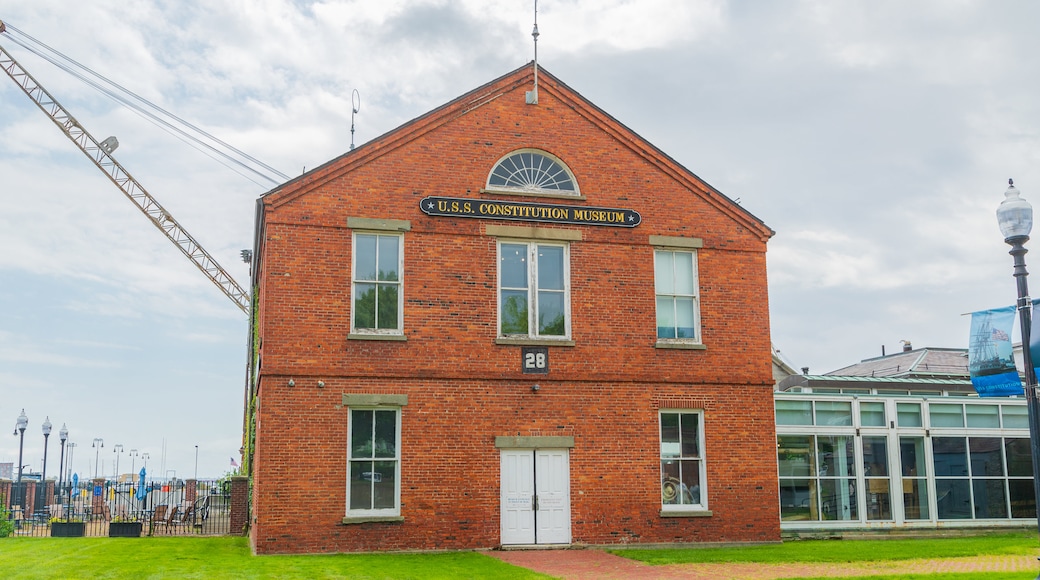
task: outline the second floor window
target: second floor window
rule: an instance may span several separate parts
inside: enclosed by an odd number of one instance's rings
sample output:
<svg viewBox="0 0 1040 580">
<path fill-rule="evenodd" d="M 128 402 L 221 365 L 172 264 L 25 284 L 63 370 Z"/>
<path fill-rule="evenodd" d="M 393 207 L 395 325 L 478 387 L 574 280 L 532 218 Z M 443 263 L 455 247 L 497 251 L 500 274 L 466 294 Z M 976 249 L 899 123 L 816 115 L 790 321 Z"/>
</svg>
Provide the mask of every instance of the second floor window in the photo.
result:
<svg viewBox="0 0 1040 580">
<path fill-rule="evenodd" d="M 657 339 L 672 339 L 685 342 L 700 342 L 698 292 L 696 253 L 688 251 L 655 250 L 655 278 L 657 321 Z"/>
<path fill-rule="evenodd" d="M 499 336 L 557 337 L 564 338 L 570 334 L 569 313 L 569 277 L 568 250 L 567 245 L 535 243 L 501 242 L 499 248 Z"/>
<path fill-rule="evenodd" d="M 364 333 L 399 333 L 403 330 L 401 313 L 403 296 L 402 285 L 403 236 L 397 235 L 355 233 L 353 248 L 352 331 Z"/>
</svg>

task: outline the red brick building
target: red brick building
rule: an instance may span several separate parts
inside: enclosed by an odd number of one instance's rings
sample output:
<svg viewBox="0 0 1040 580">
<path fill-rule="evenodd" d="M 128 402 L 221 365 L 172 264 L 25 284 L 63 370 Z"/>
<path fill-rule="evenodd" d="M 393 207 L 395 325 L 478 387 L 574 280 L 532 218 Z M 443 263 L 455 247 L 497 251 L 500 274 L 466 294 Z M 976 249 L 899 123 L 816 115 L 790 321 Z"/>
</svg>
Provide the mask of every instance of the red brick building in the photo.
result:
<svg viewBox="0 0 1040 580">
<path fill-rule="evenodd" d="M 766 244 L 773 232 L 759 220 L 542 69 L 535 92 L 533 66 L 524 66 L 267 193 L 259 202 L 253 271 L 255 295 L 249 455 L 253 486 L 250 538 L 257 553 L 491 548 L 503 545 L 777 541 L 780 536 L 766 270 Z"/>
</svg>

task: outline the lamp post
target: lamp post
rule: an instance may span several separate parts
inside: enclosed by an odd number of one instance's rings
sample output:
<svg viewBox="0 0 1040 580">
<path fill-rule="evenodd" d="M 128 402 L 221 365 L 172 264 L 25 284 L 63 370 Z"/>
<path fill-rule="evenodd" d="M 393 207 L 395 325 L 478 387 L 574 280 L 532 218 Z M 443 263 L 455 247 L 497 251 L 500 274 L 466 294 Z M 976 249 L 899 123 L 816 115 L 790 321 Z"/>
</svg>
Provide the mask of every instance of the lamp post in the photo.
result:
<svg viewBox="0 0 1040 580">
<path fill-rule="evenodd" d="M 60 502 L 60 496 L 62 492 L 62 485 L 64 480 L 65 466 L 64 460 L 65 452 L 65 447 L 68 437 L 68 431 L 66 426 L 63 422 L 63 425 L 59 432 L 59 435 L 61 451 L 59 465 L 59 469 L 58 486 L 57 486 L 59 497 L 59 504 Z"/>
<path fill-rule="evenodd" d="M 116 454 L 115 472 L 114 477 L 117 481 L 119 478 L 119 459 L 124 449 L 123 444 L 116 444 L 113 448 L 113 453 Z"/>
<path fill-rule="evenodd" d="M 1037 515 L 1038 530 L 1040 530 L 1040 421 L 1040 412 L 1037 395 L 1037 378 L 1030 350 L 1031 314 L 1032 302 L 1029 296 L 1027 281 L 1028 272 L 1025 265 L 1024 256 L 1027 251 L 1023 245 L 1029 240 L 1032 224 L 1032 209 L 1030 204 L 1019 196 L 1019 191 L 1013 186 L 1013 181 L 1009 179 L 1009 186 L 1005 193 L 1005 198 L 996 211 L 998 224 L 1007 244 L 1013 248 L 1008 252 L 1014 259 L 1014 276 L 1017 282 L 1018 298 L 1017 305 L 1021 329 L 1023 364 L 1025 368 L 1026 385 L 1025 390 L 1028 414 L 1033 473 L 1034 498 Z"/>
<path fill-rule="evenodd" d="M 43 463 L 41 478 L 41 482 L 43 489 L 38 491 L 36 504 L 38 509 L 42 509 L 46 504 L 46 470 L 48 450 L 49 439 L 52 429 L 52 425 L 49 420 L 49 416 L 45 416 L 45 421 L 42 425 L 42 431 L 45 441 Z"/>
<path fill-rule="evenodd" d="M 24 489 L 21 484 L 23 469 L 22 460 L 23 462 L 23 455 L 24 433 L 28 425 L 28 419 L 23 408 L 21 413 L 16 421 L 15 434 L 20 436 L 18 466 L 17 479 L 17 483 L 19 490 L 19 505 L 21 506 L 24 501 Z"/>
<path fill-rule="evenodd" d="M 95 473 L 95 480 L 98 476 L 99 451 L 103 446 L 103 438 L 94 438 L 92 443 L 92 447 L 96 448 Z"/>
<path fill-rule="evenodd" d="M 131 481 L 135 473 L 135 460 L 138 455 L 138 449 L 130 449 L 129 455 L 132 459 L 132 465 L 130 475 L 131 473 Z"/>
<path fill-rule="evenodd" d="M 143 452 L 141 455 L 143 462 L 143 466 L 147 471 L 147 462 L 151 455 L 147 452 Z"/>
</svg>

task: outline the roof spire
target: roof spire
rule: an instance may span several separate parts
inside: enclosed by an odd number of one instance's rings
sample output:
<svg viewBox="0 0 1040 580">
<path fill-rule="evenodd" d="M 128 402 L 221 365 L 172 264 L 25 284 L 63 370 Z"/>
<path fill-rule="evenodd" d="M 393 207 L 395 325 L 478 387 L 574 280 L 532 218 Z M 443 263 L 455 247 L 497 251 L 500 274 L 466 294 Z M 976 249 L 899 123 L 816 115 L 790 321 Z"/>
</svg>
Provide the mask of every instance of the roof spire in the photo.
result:
<svg viewBox="0 0 1040 580">
<path fill-rule="evenodd" d="M 534 25 L 532 35 L 534 42 L 534 59 L 533 63 L 534 77 L 534 86 L 532 91 L 526 92 L 525 96 L 527 104 L 535 105 L 538 104 L 538 75 L 537 52 L 537 44 L 539 33 L 537 22 L 537 0 L 534 0 Z"/>
</svg>

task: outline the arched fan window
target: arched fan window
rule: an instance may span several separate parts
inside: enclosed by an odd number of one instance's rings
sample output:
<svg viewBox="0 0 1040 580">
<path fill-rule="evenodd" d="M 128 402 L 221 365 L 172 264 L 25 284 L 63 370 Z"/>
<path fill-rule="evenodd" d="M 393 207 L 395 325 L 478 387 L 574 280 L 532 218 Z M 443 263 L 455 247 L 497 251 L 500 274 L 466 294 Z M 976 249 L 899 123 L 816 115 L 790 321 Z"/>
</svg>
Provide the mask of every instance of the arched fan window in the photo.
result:
<svg viewBox="0 0 1040 580">
<path fill-rule="evenodd" d="M 570 170 L 558 159 L 544 152 L 535 150 L 521 150 L 512 153 L 500 160 L 492 170 L 488 178 L 487 189 L 524 193 L 543 193 L 550 194 L 579 195 L 578 187 Z"/>
</svg>

